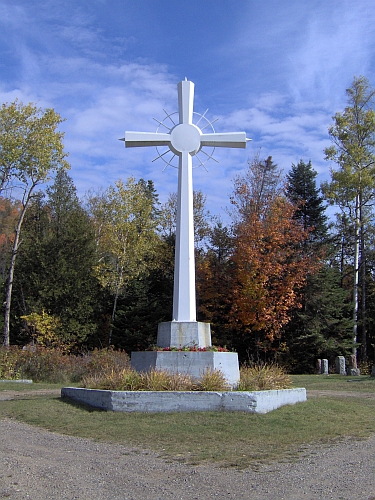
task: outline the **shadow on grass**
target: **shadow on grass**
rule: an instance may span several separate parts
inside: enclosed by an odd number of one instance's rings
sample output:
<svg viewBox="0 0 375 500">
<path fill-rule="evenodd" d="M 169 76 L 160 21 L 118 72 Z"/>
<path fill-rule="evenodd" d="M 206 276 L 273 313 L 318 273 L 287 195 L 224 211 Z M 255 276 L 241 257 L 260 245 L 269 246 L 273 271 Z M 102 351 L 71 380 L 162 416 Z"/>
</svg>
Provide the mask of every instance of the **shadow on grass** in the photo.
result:
<svg viewBox="0 0 375 500">
<path fill-rule="evenodd" d="M 99 413 L 107 412 L 108 410 L 101 408 L 94 407 L 88 404 L 81 402 L 76 401 L 67 397 L 60 397 L 56 398 L 53 398 L 58 400 L 59 402 L 77 409 L 82 410 L 88 413 L 92 413 L 101 412 Z"/>
</svg>

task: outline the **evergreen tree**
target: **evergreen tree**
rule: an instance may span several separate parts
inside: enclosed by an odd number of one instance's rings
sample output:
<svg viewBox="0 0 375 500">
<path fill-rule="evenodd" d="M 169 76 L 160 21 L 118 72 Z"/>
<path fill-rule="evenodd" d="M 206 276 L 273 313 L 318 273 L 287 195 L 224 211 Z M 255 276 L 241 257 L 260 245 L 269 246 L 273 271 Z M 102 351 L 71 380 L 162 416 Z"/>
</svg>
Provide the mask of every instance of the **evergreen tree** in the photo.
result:
<svg viewBox="0 0 375 500">
<path fill-rule="evenodd" d="M 286 194 L 288 198 L 296 207 L 294 218 L 300 221 L 304 228 L 309 231 L 309 236 L 304 245 L 304 251 L 314 256 L 315 260 L 322 263 L 317 273 L 309 273 L 306 278 L 306 285 L 301 292 L 301 307 L 295 310 L 289 324 L 285 327 L 283 336 L 284 346 L 284 353 L 280 359 L 289 360 L 291 370 L 302 372 L 313 372 L 317 358 L 326 357 L 332 359 L 339 354 L 348 354 L 348 346 L 353 347 L 349 332 L 352 323 L 348 314 L 350 301 L 346 290 L 342 288 L 339 269 L 336 265 L 332 266 L 328 263 L 334 248 L 328 234 L 327 219 L 325 212 L 324 200 L 317 187 L 315 178 L 317 174 L 312 168 L 311 161 L 307 164 L 301 160 L 297 165 L 292 165 L 291 171 L 287 175 L 287 185 Z"/>
<path fill-rule="evenodd" d="M 304 307 L 295 314 L 293 319 L 286 327 L 282 339 L 284 343 L 280 353 L 279 362 L 284 363 L 292 373 L 314 373 L 317 359 L 325 358 L 330 360 L 331 367 L 334 363 L 335 357 L 341 355 L 346 356 L 350 354 L 353 347 L 352 330 L 352 320 L 350 312 L 351 306 L 350 296 L 347 291 L 340 286 L 340 273 L 336 267 L 325 265 L 317 274 L 310 276 L 308 285 L 304 292 Z"/>
<path fill-rule="evenodd" d="M 229 293 L 232 287 L 232 273 L 233 263 L 231 259 L 233 251 L 233 237 L 229 229 L 223 225 L 221 221 L 217 221 L 215 225 L 210 232 L 205 251 L 201 253 L 200 259 L 197 260 L 197 308 L 199 320 L 209 322 L 211 326 L 212 341 L 214 345 L 226 346 L 230 349 L 234 348 L 233 339 L 233 330 L 229 324 L 228 318 L 231 310 L 231 302 L 229 297 Z"/>
<path fill-rule="evenodd" d="M 327 235 L 327 217 L 325 213 L 324 199 L 320 194 L 316 184 L 316 180 L 317 172 L 313 170 L 311 160 L 307 164 L 301 159 L 297 165 L 292 164 L 292 168 L 286 177 L 287 183 L 286 196 L 296 207 L 294 218 L 300 221 L 304 229 L 310 232 L 309 240 L 324 240 Z"/>
<path fill-rule="evenodd" d="M 73 181 L 64 170 L 59 170 L 54 183 L 47 191 L 47 199 L 34 204 L 25 226 L 27 238 L 22 246 L 20 257 L 20 267 L 23 271 L 17 279 L 17 288 L 20 300 L 20 307 L 26 317 L 32 313 L 44 313 L 57 318 L 61 327 L 56 333 L 58 341 L 68 347 L 77 349 L 88 343 L 97 332 L 98 318 L 100 316 L 99 301 L 100 286 L 93 272 L 93 268 L 96 262 L 96 250 L 93 226 L 88 215 L 80 204 Z"/>
<path fill-rule="evenodd" d="M 131 279 L 124 291 L 119 297 L 116 316 L 113 327 L 112 344 L 117 348 L 123 349 L 130 354 L 132 351 L 145 350 L 156 343 L 158 324 L 162 322 L 171 320 L 173 293 L 173 272 L 174 242 L 165 242 L 161 240 L 155 243 L 155 253 L 152 262 L 148 262 L 148 269 L 140 274 L 136 279 Z"/>
</svg>

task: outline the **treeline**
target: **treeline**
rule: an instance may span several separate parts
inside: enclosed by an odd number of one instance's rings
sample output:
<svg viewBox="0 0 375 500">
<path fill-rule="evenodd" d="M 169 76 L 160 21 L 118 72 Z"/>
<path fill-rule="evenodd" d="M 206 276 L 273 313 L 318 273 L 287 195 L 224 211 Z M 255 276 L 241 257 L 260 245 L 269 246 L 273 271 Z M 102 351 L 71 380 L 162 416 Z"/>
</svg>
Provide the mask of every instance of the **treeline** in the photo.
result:
<svg viewBox="0 0 375 500">
<path fill-rule="evenodd" d="M 272 157 L 262 158 L 258 155 L 248 162 L 248 171 L 234 179 L 228 210 L 231 222 L 227 225 L 205 210 L 205 197 L 200 191 L 194 194 L 198 321 L 210 321 L 214 344 L 237 350 L 242 362 L 276 361 L 292 372 L 312 372 L 317 358 L 328 358 L 355 353 L 364 366 L 374 360 L 375 282 L 374 228 L 375 136 L 374 92 L 365 77 L 355 78 L 347 92 L 348 105 L 342 113 L 337 113 L 329 130 L 333 145 L 325 151 L 327 159 L 336 163 L 330 181 L 319 188 L 311 161 L 293 164 L 285 174 L 274 163 Z M 176 206 L 176 197 L 173 193 L 165 204 L 160 203 L 152 182 L 131 178 L 117 182 L 106 190 L 88 193 L 81 201 L 69 175 L 62 146 L 62 135 L 56 131 L 61 118 L 50 110 L 44 111 L 15 102 L 0 109 L 0 164 L 3 182 L 0 186 L 0 266 L 5 312 L 3 316 L 4 344 L 34 344 L 57 347 L 75 353 L 111 345 L 128 352 L 146 349 L 155 343 L 158 323 L 171 320 L 172 308 Z M 55 180 L 43 191 L 38 187 L 52 173 Z M 327 219 L 328 204 L 336 206 L 337 214 Z M 30 119 L 34 125 L 33 136 L 28 135 Z M 47 113 L 52 122 L 41 123 Z M 44 138 L 47 126 L 50 142 Z M 33 145 L 40 140 L 40 151 Z"/>
</svg>

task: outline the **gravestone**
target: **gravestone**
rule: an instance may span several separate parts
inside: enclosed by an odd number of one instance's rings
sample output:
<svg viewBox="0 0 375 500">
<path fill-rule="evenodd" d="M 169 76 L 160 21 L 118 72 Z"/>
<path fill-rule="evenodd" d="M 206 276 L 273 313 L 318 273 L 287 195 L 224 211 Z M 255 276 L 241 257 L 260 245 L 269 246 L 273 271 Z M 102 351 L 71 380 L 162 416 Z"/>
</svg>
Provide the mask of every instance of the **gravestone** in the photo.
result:
<svg viewBox="0 0 375 500">
<path fill-rule="evenodd" d="M 329 368 L 328 359 L 322 359 L 322 369 L 321 373 L 325 375 L 328 375 L 329 373 Z"/>
<path fill-rule="evenodd" d="M 335 360 L 335 363 L 336 373 L 342 375 L 346 375 L 345 361 L 345 357 L 343 356 L 337 356 Z"/>
<path fill-rule="evenodd" d="M 211 347 L 211 339 L 210 324 L 196 321 L 195 261 L 194 248 L 192 159 L 206 146 L 213 147 L 246 148 L 246 132 L 215 133 L 217 132 L 205 133 L 197 125 L 193 123 L 194 83 L 185 79 L 177 85 L 178 95 L 178 124 L 173 120 L 172 115 L 167 115 L 173 125 L 167 128 L 167 132 L 125 132 L 125 147 L 166 146 L 178 159 L 178 186 L 175 261 L 172 321 L 158 324 L 157 345 L 162 348 L 182 348 L 192 346 L 203 349 Z M 173 372 L 191 374 L 195 377 L 207 370 L 220 369 L 230 385 L 234 386 L 239 380 L 239 372 L 238 357 L 236 353 L 214 352 L 154 351 L 152 352 L 134 352 L 131 356 L 131 363 L 136 370 L 143 371 L 154 368 L 167 370 Z M 158 152 L 160 157 L 164 155 Z"/>
<path fill-rule="evenodd" d="M 322 361 L 321 359 L 317 359 L 316 368 L 316 372 L 317 374 L 321 374 L 322 372 Z"/>
<path fill-rule="evenodd" d="M 360 374 L 360 370 L 357 366 L 357 360 L 355 355 L 350 355 L 349 358 L 349 365 L 347 371 L 347 375 L 350 376 L 359 376 Z"/>
</svg>

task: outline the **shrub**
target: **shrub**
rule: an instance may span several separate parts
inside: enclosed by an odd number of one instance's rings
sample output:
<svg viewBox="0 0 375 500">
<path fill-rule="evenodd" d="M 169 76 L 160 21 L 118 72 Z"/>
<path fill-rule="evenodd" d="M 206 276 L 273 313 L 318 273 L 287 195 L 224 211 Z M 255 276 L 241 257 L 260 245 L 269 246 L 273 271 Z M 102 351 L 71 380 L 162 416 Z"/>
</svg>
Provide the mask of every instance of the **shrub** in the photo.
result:
<svg viewBox="0 0 375 500">
<path fill-rule="evenodd" d="M 113 370 L 119 372 L 126 368 L 130 368 L 130 359 L 128 355 L 123 351 L 117 351 L 112 348 L 105 348 L 103 349 L 95 349 L 91 352 L 87 353 L 86 358 L 85 375 L 94 374 L 105 372 Z"/>
<path fill-rule="evenodd" d="M 240 382 L 236 390 L 245 391 L 250 391 L 269 390 L 290 388 L 292 384 L 291 378 L 284 371 L 280 366 L 272 364 L 273 365 L 268 365 L 264 364 L 264 365 L 243 366 L 240 371 Z"/>
<path fill-rule="evenodd" d="M 21 351 L 19 362 L 21 363 L 20 370 L 23 378 L 31 379 L 35 382 L 39 382 L 62 383 L 70 381 L 71 363 L 71 357 L 63 354 L 61 350 L 41 347 L 33 347 Z"/>
<path fill-rule="evenodd" d="M 20 369 L 19 356 L 19 348 L 15 347 L 3 348 L 5 347 L 0 347 L 0 379 L 6 379 L 13 380 L 22 378 Z"/>
<path fill-rule="evenodd" d="M 0 378 L 5 379 L 19 379 L 26 378 L 31 379 L 35 382 L 65 383 L 69 382 L 74 383 L 79 382 L 85 377 L 91 375 L 100 378 L 103 371 L 106 373 L 106 377 L 113 371 L 112 379 L 120 371 L 126 367 L 130 367 L 130 361 L 128 356 L 125 352 L 108 349 L 96 350 L 90 353 L 83 355 L 71 355 L 65 354 L 60 348 L 49 348 L 37 346 L 28 346 L 24 349 L 13 346 L 8 348 L 0 347 Z"/>
</svg>

